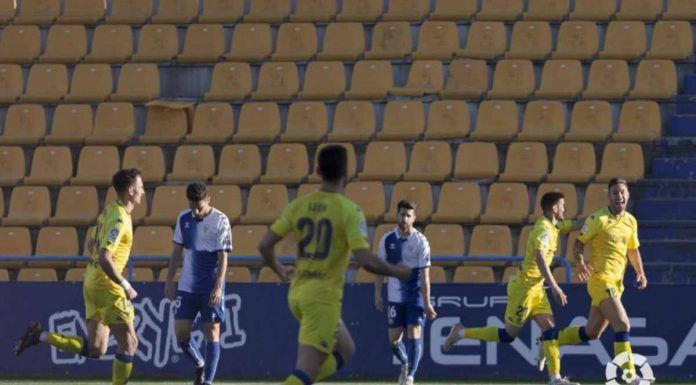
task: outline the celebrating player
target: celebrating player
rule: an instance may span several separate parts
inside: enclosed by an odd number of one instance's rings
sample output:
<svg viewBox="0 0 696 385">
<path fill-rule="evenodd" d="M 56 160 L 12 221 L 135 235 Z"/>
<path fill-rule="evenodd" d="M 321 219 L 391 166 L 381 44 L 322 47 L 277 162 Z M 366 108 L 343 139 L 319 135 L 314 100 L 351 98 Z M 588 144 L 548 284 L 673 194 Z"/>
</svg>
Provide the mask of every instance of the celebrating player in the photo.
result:
<svg viewBox="0 0 696 385">
<path fill-rule="evenodd" d="M 88 237 L 87 251 L 92 255 L 86 270 L 83 289 L 88 337 L 71 336 L 50 332 L 43 332 L 40 323 L 31 321 L 26 332 L 14 347 L 14 353 L 18 356 L 28 347 L 44 342 L 64 351 L 97 359 L 106 353 L 110 332 L 113 333 L 118 345 L 113 365 L 112 378 L 112 385 L 122 385 L 127 383 L 132 370 L 133 357 L 137 349 L 138 341 L 133 325 L 134 311 L 131 301 L 137 297 L 137 292 L 123 276 L 123 271 L 128 261 L 133 241 L 131 214 L 136 204 L 140 204 L 144 191 L 140 169 L 125 169 L 113 174 L 112 183 L 118 197 L 116 201 L 107 205 L 98 218 L 96 226 Z"/>
<path fill-rule="evenodd" d="M 194 385 L 211 385 L 214 379 L 220 354 L 220 324 L 225 321 L 224 300 L 224 292 L 228 253 L 232 250 L 230 223 L 226 215 L 210 205 L 210 197 L 205 184 L 199 183 L 188 184 L 186 193 L 190 209 L 180 213 L 176 224 L 174 236 L 174 249 L 170 259 L 165 289 L 165 296 L 170 299 L 176 299 L 175 322 L 175 332 L 180 347 L 197 367 Z M 194 320 L 200 314 L 206 341 L 205 361 L 190 338 Z M 183 267 L 178 284 L 178 288 L 175 292 L 173 281 L 177 269 L 183 256 Z"/>
<path fill-rule="evenodd" d="M 412 385 L 423 352 L 422 333 L 426 314 L 429 319 L 435 319 L 436 313 L 430 302 L 430 280 L 429 276 L 430 256 L 430 246 L 424 235 L 412 226 L 416 218 L 415 212 L 416 204 L 410 201 L 402 200 L 397 204 L 398 226 L 384 235 L 380 241 L 377 254 L 379 258 L 393 264 L 403 262 L 412 269 L 412 275 L 408 280 L 402 281 L 392 277 L 388 278 L 388 333 L 393 353 L 401 364 L 400 385 Z M 383 311 L 382 287 L 384 280 L 383 276 L 375 275 L 375 305 L 378 311 Z M 403 335 L 405 328 L 407 332 L 407 344 L 403 344 Z"/>
<path fill-rule="evenodd" d="M 343 186 L 347 173 L 347 154 L 344 147 L 330 144 L 319 152 L 317 172 L 323 177 L 321 189 L 297 199 L 290 203 L 260 242 L 259 250 L 265 262 L 284 280 L 292 279 L 288 297 L 290 310 L 300 323 L 296 369 L 285 381 L 284 385 L 308 385 L 327 378 L 349 361 L 355 350 L 354 342 L 341 318 L 341 310 L 345 272 L 349 262 L 349 252 L 353 253 L 358 263 L 371 272 L 406 279 L 411 276 L 411 269 L 404 265 L 393 265 L 382 261 L 369 251 L 365 218 L 361 208 L 343 196 Z M 279 263 L 275 258 L 274 247 L 284 236 L 292 232 L 297 240 L 296 270 Z"/>
</svg>

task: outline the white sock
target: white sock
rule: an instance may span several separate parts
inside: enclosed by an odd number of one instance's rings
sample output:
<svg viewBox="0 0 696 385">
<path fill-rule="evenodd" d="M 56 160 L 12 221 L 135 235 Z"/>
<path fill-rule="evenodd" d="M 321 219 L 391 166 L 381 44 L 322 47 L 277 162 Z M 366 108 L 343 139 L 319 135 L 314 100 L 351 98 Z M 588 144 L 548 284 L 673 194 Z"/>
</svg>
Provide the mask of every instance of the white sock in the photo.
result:
<svg viewBox="0 0 696 385">
<path fill-rule="evenodd" d="M 42 342 L 46 342 L 46 337 L 47 333 L 44 331 L 45 332 L 41 332 L 39 339 Z"/>
<path fill-rule="evenodd" d="M 551 381 L 556 380 L 560 380 L 561 378 L 561 376 L 559 375 L 551 375 L 550 378 Z"/>
<path fill-rule="evenodd" d="M 463 327 L 462 329 L 458 331 L 458 337 L 461 339 L 465 338 L 465 330 Z"/>
</svg>

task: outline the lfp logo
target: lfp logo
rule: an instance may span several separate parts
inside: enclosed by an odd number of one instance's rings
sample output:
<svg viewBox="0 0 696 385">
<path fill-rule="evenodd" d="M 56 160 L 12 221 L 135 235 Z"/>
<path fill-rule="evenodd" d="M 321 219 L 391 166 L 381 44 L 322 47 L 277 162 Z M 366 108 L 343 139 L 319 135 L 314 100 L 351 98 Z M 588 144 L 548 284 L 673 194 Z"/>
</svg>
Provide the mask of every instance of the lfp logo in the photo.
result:
<svg viewBox="0 0 696 385">
<path fill-rule="evenodd" d="M 606 380 L 606 385 L 619 385 L 623 384 L 640 385 L 649 385 L 655 381 L 652 369 L 648 362 L 646 357 L 635 353 L 631 355 L 636 371 L 635 373 L 628 369 L 624 369 L 623 365 L 627 363 L 629 358 L 627 352 L 622 352 L 611 361 L 607 363 L 605 370 Z"/>
</svg>

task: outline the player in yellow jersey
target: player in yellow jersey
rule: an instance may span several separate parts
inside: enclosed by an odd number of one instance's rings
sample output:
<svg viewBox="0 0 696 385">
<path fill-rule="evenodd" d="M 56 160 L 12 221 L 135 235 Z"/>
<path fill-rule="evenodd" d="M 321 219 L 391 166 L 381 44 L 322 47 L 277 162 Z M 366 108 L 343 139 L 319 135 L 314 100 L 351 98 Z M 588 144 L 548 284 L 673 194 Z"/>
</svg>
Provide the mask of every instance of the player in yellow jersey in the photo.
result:
<svg viewBox="0 0 696 385">
<path fill-rule="evenodd" d="M 638 384 L 641 379 L 636 376 L 634 364 L 631 357 L 631 348 L 629 340 L 630 323 L 627 313 L 621 301 L 621 296 L 624 290 L 623 280 L 628 258 L 636 273 L 636 287 L 640 290 L 646 289 L 648 283 L 643 267 L 641 255 L 638 248 L 637 219 L 625 210 L 630 196 L 626 180 L 622 178 L 612 178 L 608 185 L 609 206 L 593 213 L 586 221 L 573 247 L 575 255 L 580 267 L 579 274 L 580 279 L 587 282 L 587 289 L 591 299 L 591 306 L 587 322 L 585 327 L 569 327 L 560 332 L 559 345 L 577 344 L 587 340 L 599 338 L 610 323 L 614 332 L 614 350 L 616 356 L 626 351 L 628 360 L 624 366 L 623 378 L 628 382 Z M 584 255 L 584 245 L 589 243 L 591 255 L 587 265 Z"/>
<path fill-rule="evenodd" d="M 83 291 L 87 324 L 87 338 L 42 331 L 40 323 L 31 322 L 27 331 L 14 347 L 14 354 L 19 355 L 28 347 L 44 342 L 62 350 L 92 358 L 98 358 L 106 353 L 110 332 L 113 333 L 118 345 L 113 366 L 112 385 L 122 385 L 127 383 L 132 369 L 133 356 L 136 352 L 138 341 L 133 325 L 134 317 L 134 310 L 131 302 L 138 294 L 128 281 L 122 275 L 128 261 L 133 241 L 133 232 L 130 214 L 136 205 L 140 203 L 144 193 L 140 169 L 125 169 L 113 174 L 112 183 L 118 195 L 118 200 L 107 205 L 98 218 L 96 226 L 89 235 L 87 249 L 92 256 L 86 270 Z"/>
<path fill-rule="evenodd" d="M 551 307 L 544 288 L 544 280 L 548 284 L 557 303 L 562 306 L 567 305 L 567 298 L 549 269 L 558 246 L 558 235 L 579 228 L 579 224 L 568 220 L 564 220 L 565 202 L 563 194 L 559 192 L 550 192 L 543 195 L 541 202 L 543 216 L 537 220 L 527 239 L 525 256 L 517 276 L 509 282 L 507 287 L 508 301 L 505 313 L 505 328 L 485 327 L 465 328 L 460 322 L 453 326 L 443 346 L 443 350 L 448 351 L 458 340 L 466 338 L 492 342 L 511 343 L 518 335 L 529 318 L 533 318 L 542 331 L 543 349 L 540 345 L 538 368 L 543 369 L 544 356 L 548 359 L 549 385 L 577 385 L 560 376 L 560 353 L 557 340 L 557 333 Z"/>
<path fill-rule="evenodd" d="M 344 277 L 351 251 L 358 263 L 373 273 L 407 279 L 411 274 L 411 269 L 404 265 L 393 265 L 379 259 L 370 251 L 364 215 L 360 207 L 342 195 L 343 187 L 347 173 L 347 155 L 344 147 L 330 144 L 319 152 L 317 172 L 323 177 L 321 189 L 293 201 L 284 210 L 281 216 L 271 227 L 259 244 L 259 250 L 265 262 L 284 280 L 292 279 L 288 297 L 290 310 L 300 323 L 296 369 L 285 381 L 285 385 L 308 385 L 327 378 L 349 361 L 355 350 L 355 345 L 346 327 L 341 320 L 341 304 L 343 293 Z M 273 247 L 289 233 L 293 233 L 297 242 L 297 258 L 294 270 L 277 262 Z"/>
</svg>

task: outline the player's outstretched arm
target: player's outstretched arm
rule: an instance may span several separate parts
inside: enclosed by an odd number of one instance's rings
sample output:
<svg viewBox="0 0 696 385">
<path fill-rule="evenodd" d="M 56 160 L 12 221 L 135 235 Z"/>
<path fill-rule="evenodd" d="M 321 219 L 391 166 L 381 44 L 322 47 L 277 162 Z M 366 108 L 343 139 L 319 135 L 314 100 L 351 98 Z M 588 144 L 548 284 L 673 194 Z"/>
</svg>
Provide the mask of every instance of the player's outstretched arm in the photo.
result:
<svg viewBox="0 0 696 385">
<path fill-rule="evenodd" d="M 258 245 L 258 249 L 263 259 L 263 262 L 268 266 L 284 281 L 289 281 L 292 277 L 292 268 L 279 263 L 276 258 L 274 248 L 276 244 L 282 240 L 282 238 L 271 230 L 268 230 Z"/>
<path fill-rule="evenodd" d="M 544 259 L 542 250 L 535 250 L 535 261 L 543 276 L 547 283 L 550 285 L 554 298 L 559 305 L 564 306 L 567 304 L 567 297 L 562 290 L 553 276 L 549 267 Z"/>
<path fill-rule="evenodd" d="M 359 249 L 352 250 L 357 262 L 367 270 L 375 274 L 387 276 L 392 276 L 403 280 L 410 279 L 412 272 L 410 268 L 403 264 L 394 265 L 380 259 L 367 248 L 363 248 Z"/>
<path fill-rule="evenodd" d="M 169 261 L 168 267 L 168 271 L 166 279 L 165 287 L 164 291 L 165 297 L 171 300 L 175 299 L 176 295 L 176 291 L 174 287 L 173 281 L 177 270 L 181 263 L 183 248 L 181 244 L 174 243 L 173 251 Z"/>
<path fill-rule="evenodd" d="M 638 248 L 633 249 L 628 249 L 627 251 L 628 257 L 636 273 L 636 284 L 638 289 L 641 290 L 645 289 L 647 286 L 647 278 L 645 274 L 642 261 L 642 257 Z"/>
<path fill-rule="evenodd" d="M 102 248 L 99 253 L 99 257 L 98 262 L 102 270 L 111 280 L 117 283 L 122 286 L 125 292 L 128 299 L 131 300 L 137 298 L 137 293 L 132 287 L 128 281 L 123 277 L 116 267 L 115 263 L 113 261 L 113 255 L 109 250 Z"/>
</svg>

